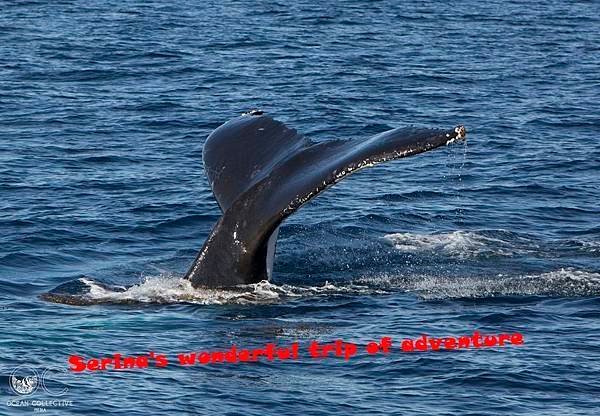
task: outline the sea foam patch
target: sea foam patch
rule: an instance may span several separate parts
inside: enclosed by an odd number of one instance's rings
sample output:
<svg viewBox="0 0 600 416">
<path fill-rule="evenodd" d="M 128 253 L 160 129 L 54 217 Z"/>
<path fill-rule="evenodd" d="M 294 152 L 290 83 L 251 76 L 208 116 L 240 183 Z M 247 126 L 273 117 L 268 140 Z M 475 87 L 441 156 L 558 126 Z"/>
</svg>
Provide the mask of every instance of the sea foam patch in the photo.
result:
<svg viewBox="0 0 600 416">
<path fill-rule="evenodd" d="M 414 293 L 420 298 L 428 300 L 436 300 L 466 298 L 489 298 L 503 296 L 552 296 L 573 297 L 596 296 L 600 295 L 600 273 L 573 269 L 560 269 L 553 271 L 537 274 L 509 276 L 501 274 L 490 276 L 472 276 L 462 277 L 458 276 L 400 275 L 385 275 L 358 279 L 358 283 Z"/>
<path fill-rule="evenodd" d="M 527 253 L 530 250 L 519 243 L 495 237 L 488 236 L 478 232 L 460 231 L 456 231 L 443 233 L 396 233 L 384 235 L 384 239 L 391 244 L 396 249 L 402 252 L 411 253 L 423 252 L 463 258 L 502 256 L 510 256 Z"/>
</svg>

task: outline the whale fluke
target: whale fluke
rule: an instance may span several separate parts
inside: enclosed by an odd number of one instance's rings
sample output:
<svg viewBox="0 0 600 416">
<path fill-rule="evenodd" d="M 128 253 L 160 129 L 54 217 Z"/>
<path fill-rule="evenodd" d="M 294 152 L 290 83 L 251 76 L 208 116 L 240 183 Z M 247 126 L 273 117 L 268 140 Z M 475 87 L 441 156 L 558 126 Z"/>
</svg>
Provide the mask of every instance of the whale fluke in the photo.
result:
<svg viewBox="0 0 600 416">
<path fill-rule="evenodd" d="M 208 138 L 203 149 L 204 167 L 214 194 L 223 214 L 213 229 L 186 275 L 194 287 L 223 287 L 254 283 L 268 279 L 271 273 L 278 228 L 282 221 L 308 201 L 333 184 L 362 168 L 427 151 L 465 138 L 466 132 L 463 126 L 450 129 L 398 128 L 364 139 L 334 140 L 316 143 L 283 124 L 258 111 L 252 111 L 229 121 L 216 129 Z"/>
</svg>

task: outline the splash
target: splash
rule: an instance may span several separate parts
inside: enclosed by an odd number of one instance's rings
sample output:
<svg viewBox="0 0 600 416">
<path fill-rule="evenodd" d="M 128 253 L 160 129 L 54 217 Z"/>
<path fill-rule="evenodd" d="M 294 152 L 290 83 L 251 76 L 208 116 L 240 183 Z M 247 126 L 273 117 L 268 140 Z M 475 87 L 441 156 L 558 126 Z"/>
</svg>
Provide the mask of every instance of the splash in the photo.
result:
<svg viewBox="0 0 600 416">
<path fill-rule="evenodd" d="M 279 285 L 266 281 L 223 289 L 194 288 L 189 280 L 176 276 L 163 275 L 146 277 L 141 283 L 126 288 L 119 286 L 110 286 L 89 278 L 81 278 L 58 287 L 50 292 L 40 295 L 43 300 L 59 303 L 77 305 L 106 304 L 133 304 L 148 303 L 159 304 L 188 303 L 206 305 L 239 304 L 264 304 L 285 302 L 295 298 L 303 298 L 325 296 L 370 294 L 382 293 L 380 290 L 356 284 L 336 285 L 326 282 L 321 286 L 307 286 Z"/>
<path fill-rule="evenodd" d="M 254 284 L 225 289 L 195 289 L 188 280 L 175 276 L 158 276 L 145 278 L 143 282 L 127 288 L 116 286 L 112 287 L 88 278 L 81 278 L 60 286 L 52 291 L 41 295 L 42 299 L 57 303 L 77 305 L 108 304 L 171 304 L 184 303 L 208 305 L 239 304 L 237 305 L 283 303 L 299 299 L 308 299 L 317 297 L 354 296 L 366 295 L 373 296 L 402 292 L 413 294 L 424 300 L 435 300 L 465 298 L 489 298 L 501 296 L 560 296 L 567 297 L 600 296 L 600 273 L 569 269 L 561 269 L 556 271 L 522 276 L 505 276 L 501 274 L 494 276 L 471 277 L 414 275 L 382 275 L 356 278 L 348 282 L 335 284 L 327 282 L 320 286 L 299 286 L 283 284 L 279 285 L 265 281 Z"/>
</svg>

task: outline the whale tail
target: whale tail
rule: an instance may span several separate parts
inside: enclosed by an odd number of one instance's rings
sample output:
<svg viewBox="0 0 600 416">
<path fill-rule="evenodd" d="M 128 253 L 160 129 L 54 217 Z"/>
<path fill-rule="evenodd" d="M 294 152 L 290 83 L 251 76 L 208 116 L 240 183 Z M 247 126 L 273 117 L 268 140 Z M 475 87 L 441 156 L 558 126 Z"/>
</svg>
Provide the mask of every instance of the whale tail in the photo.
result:
<svg viewBox="0 0 600 416">
<path fill-rule="evenodd" d="M 366 139 L 335 140 L 316 143 L 259 111 L 253 111 L 228 122 L 217 128 L 208 138 L 203 149 L 204 167 L 214 194 L 223 214 L 213 229 L 186 275 L 194 287 L 222 287 L 253 283 L 268 279 L 271 274 L 279 224 L 288 216 L 325 189 L 359 169 L 387 161 L 421 153 L 465 138 L 466 132 L 462 125 L 449 130 L 414 128 L 402 128 L 390 130 Z"/>
</svg>

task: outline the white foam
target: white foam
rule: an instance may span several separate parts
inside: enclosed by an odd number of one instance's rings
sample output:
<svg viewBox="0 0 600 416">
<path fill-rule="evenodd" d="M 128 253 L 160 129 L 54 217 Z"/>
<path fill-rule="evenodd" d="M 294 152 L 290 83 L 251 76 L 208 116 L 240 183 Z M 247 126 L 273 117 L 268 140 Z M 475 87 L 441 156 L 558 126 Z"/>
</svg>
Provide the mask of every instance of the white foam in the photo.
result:
<svg viewBox="0 0 600 416">
<path fill-rule="evenodd" d="M 495 238 L 488 237 L 475 232 L 459 231 L 444 233 L 427 234 L 411 233 L 397 233 L 385 235 L 384 238 L 388 241 L 398 250 L 404 252 L 426 252 L 439 253 L 445 255 L 462 258 L 466 258 L 482 256 L 511 256 L 515 254 L 524 252 L 524 250 L 513 247 L 510 242 Z"/>
<path fill-rule="evenodd" d="M 201 304 L 255 304 L 280 302 L 290 298 L 324 296 L 333 296 L 347 294 L 372 294 L 381 293 L 381 290 L 355 284 L 343 284 L 338 286 L 326 282 L 321 286 L 307 286 L 279 285 L 264 281 L 254 284 L 239 286 L 228 289 L 216 289 L 194 288 L 189 280 L 180 277 L 163 275 L 146 277 L 143 282 L 134 285 L 126 289 L 120 288 L 113 290 L 92 280 L 85 278 L 78 279 L 90 289 L 87 293 L 79 296 L 92 303 L 179 303 L 183 302 Z"/>
<path fill-rule="evenodd" d="M 585 251 L 593 253 L 600 253 L 600 241 L 586 240 L 578 240 L 582 247 L 581 247 L 583 251 Z"/>
<path fill-rule="evenodd" d="M 591 272 L 572 269 L 562 269 L 545 273 L 516 276 L 506 276 L 499 274 L 495 276 L 479 277 L 454 277 L 417 275 L 407 276 L 383 276 L 359 279 L 362 284 L 378 285 L 415 293 L 420 297 L 426 299 L 481 298 L 503 296 L 594 296 L 600 295 L 600 273 Z"/>
</svg>

